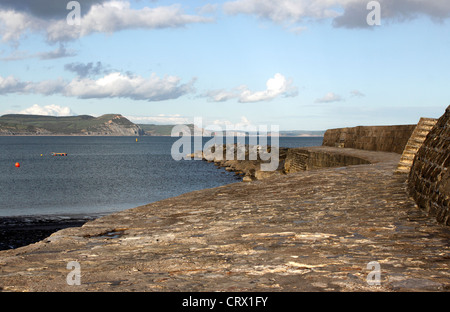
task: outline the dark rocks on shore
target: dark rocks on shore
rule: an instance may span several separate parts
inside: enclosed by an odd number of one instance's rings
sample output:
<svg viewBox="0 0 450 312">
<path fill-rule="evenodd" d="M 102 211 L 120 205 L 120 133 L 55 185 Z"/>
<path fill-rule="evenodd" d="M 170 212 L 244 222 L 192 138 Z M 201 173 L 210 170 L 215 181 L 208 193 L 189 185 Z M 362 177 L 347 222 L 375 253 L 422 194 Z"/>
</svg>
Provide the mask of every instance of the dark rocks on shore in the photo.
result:
<svg viewBox="0 0 450 312">
<path fill-rule="evenodd" d="M 270 146 L 265 147 L 248 145 L 232 144 L 233 152 L 233 157 L 227 156 L 227 150 L 231 147 L 225 143 L 223 146 L 223 155 L 220 159 L 213 156 L 212 154 L 215 153 L 216 146 L 211 147 L 211 150 L 204 152 L 200 151 L 187 155 L 187 157 L 201 159 L 205 161 L 212 162 L 219 168 L 224 168 L 226 171 L 233 172 L 237 175 L 242 177 L 242 181 L 247 182 L 264 179 L 276 175 L 284 174 L 284 164 L 288 150 L 289 149 L 280 147 L 278 153 L 278 168 L 273 171 L 261 171 L 261 163 L 270 163 L 270 160 L 262 160 L 260 157 L 260 151 L 261 149 L 270 154 L 272 151 Z M 252 159 L 250 156 L 250 149 L 256 148 L 256 159 Z M 238 157 L 238 152 L 241 152 L 243 156 Z"/>
<path fill-rule="evenodd" d="M 50 216 L 20 216 L 16 217 L 0 217 L 0 250 L 14 249 L 35 243 L 44 239 L 53 233 L 62 229 L 73 227 L 79 227 L 88 221 L 96 218 L 93 216 L 80 216 L 72 217 Z"/>
</svg>

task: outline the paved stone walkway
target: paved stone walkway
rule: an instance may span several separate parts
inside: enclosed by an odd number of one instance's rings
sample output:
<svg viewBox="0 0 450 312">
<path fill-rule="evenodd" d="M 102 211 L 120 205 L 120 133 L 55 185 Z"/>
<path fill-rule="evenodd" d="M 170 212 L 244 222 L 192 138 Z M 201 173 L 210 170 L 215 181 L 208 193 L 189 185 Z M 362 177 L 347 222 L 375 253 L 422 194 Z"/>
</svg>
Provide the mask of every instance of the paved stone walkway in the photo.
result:
<svg viewBox="0 0 450 312">
<path fill-rule="evenodd" d="M 355 154 L 361 154 L 375 160 L 373 164 L 313 170 L 247 183 L 237 183 L 212 189 L 198 191 L 107 216 L 87 223 L 80 228 L 72 228 L 59 231 L 43 241 L 26 247 L 0 252 L 0 288 L 5 291 L 418 291 L 450 291 L 450 228 L 441 225 L 418 209 L 405 192 L 405 175 L 393 175 L 400 156 L 397 154 L 354 150 Z M 71 261 L 78 261 L 81 272 L 81 285 L 68 286 L 66 278 L 70 271 L 66 265 Z M 370 285 L 377 272 L 377 263 L 379 267 L 380 285 Z M 373 266 L 367 266 L 372 261 L 378 262 Z"/>
</svg>

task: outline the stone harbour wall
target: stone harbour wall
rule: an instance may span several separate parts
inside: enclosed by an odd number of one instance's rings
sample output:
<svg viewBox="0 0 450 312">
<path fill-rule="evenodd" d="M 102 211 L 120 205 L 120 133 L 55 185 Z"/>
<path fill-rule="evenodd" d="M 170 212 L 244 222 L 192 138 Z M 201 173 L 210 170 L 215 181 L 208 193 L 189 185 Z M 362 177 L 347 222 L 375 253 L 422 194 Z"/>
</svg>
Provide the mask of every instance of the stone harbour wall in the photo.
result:
<svg viewBox="0 0 450 312">
<path fill-rule="evenodd" d="M 361 126 L 349 128 L 344 128 L 330 129 L 325 132 L 323 142 L 323 146 L 340 147 L 377 151 L 393 152 L 401 154 L 403 151 L 416 125 L 377 126 Z"/>
<path fill-rule="evenodd" d="M 337 167 L 364 164 L 369 164 L 371 161 L 351 155 L 347 155 L 343 153 L 329 152 L 326 150 L 314 148 L 288 148 L 286 159 L 284 165 L 284 173 L 290 173 L 314 169 L 329 167 Z"/>
<path fill-rule="evenodd" d="M 446 225 L 450 225 L 450 173 L 449 169 L 450 165 L 450 105 L 446 110 L 444 114 L 430 132 L 415 157 L 408 179 L 408 189 L 410 194 L 414 199 L 419 207 L 431 214 L 436 216 L 437 221 Z"/>
</svg>

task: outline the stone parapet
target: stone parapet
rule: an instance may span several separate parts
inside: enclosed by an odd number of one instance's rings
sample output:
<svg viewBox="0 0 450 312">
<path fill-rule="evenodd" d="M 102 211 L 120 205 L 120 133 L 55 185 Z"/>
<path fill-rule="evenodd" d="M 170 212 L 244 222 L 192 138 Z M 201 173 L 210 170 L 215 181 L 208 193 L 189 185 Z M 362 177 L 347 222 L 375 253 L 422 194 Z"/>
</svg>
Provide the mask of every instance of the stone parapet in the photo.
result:
<svg viewBox="0 0 450 312">
<path fill-rule="evenodd" d="M 416 126 L 417 125 L 396 125 L 394 126 L 361 126 L 349 128 L 344 128 L 330 129 L 325 132 L 323 142 L 323 146 L 341 147 L 377 151 L 393 152 L 401 154 L 403 151 Z"/>
<path fill-rule="evenodd" d="M 409 192 L 416 202 L 418 206 L 437 218 L 438 222 L 442 223 L 446 225 L 450 225 L 450 174 L 449 170 L 450 164 L 450 105 L 446 111 L 429 133 L 416 155 L 408 179 L 408 186 Z"/>
<path fill-rule="evenodd" d="M 284 165 L 284 173 L 292 173 L 307 170 L 309 170 L 330 167 L 339 167 L 353 165 L 368 164 L 372 163 L 368 159 L 352 155 L 348 153 L 348 149 L 344 150 L 328 147 L 307 147 L 303 148 L 292 148 L 288 149 L 286 159 Z"/>
</svg>

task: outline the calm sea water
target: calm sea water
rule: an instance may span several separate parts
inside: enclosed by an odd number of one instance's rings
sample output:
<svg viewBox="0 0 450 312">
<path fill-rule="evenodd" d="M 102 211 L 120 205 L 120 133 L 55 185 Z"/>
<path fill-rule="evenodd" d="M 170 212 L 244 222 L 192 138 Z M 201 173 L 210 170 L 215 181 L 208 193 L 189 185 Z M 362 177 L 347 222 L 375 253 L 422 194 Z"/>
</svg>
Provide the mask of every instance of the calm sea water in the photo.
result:
<svg viewBox="0 0 450 312">
<path fill-rule="evenodd" d="M 165 137 L 139 137 L 137 143 L 134 137 L 0 137 L 0 216 L 41 215 L 56 215 L 103 214 L 123 210 L 196 190 L 219 186 L 239 181 L 234 174 L 216 168 L 213 164 L 202 161 L 189 160 L 175 161 L 170 155 L 172 144 L 179 138 Z M 280 146 L 287 147 L 314 146 L 322 144 L 322 138 L 280 138 Z M 52 152 L 68 153 L 67 157 L 50 156 Z M 20 163 L 20 168 L 15 167 L 16 162 Z"/>
</svg>

